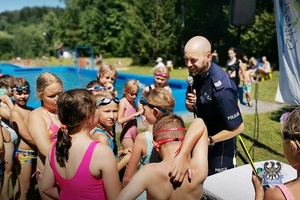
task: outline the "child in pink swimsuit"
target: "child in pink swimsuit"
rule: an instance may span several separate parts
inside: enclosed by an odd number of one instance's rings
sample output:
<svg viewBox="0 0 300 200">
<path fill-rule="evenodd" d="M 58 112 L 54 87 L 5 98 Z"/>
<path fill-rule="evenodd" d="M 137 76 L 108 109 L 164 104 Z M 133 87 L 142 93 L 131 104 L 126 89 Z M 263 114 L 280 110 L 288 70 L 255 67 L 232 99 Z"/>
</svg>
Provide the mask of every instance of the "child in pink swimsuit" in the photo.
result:
<svg viewBox="0 0 300 200">
<path fill-rule="evenodd" d="M 123 92 L 123 97 L 120 101 L 118 113 L 118 124 L 122 125 L 122 130 L 120 138 L 123 148 L 124 149 L 133 147 L 133 144 L 138 132 L 137 121 L 137 117 L 141 115 L 143 111 L 137 111 L 135 100 L 137 96 L 139 91 L 139 87 L 138 82 L 137 80 L 128 80 L 125 85 Z"/>
<path fill-rule="evenodd" d="M 96 126 L 98 111 L 96 108 L 96 100 L 90 92 L 84 89 L 75 89 L 64 92 L 57 100 L 58 116 L 62 124 L 57 135 L 57 141 L 53 143 L 52 147 L 46 158 L 43 180 L 40 190 L 53 199 L 67 200 L 96 199 L 115 199 L 121 189 L 121 185 L 119 180 L 116 161 L 112 151 L 109 146 L 93 141 L 90 137 L 90 131 Z"/>
<path fill-rule="evenodd" d="M 297 170 L 297 176 L 295 179 L 285 183 L 282 185 L 276 185 L 276 187 L 264 190 L 264 189 L 261 183 L 262 180 L 257 176 L 253 174 L 252 177 L 252 181 L 255 191 L 255 200 L 271 200 L 275 199 L 288 200 L 299 199 L 300 195 L 300 189 L 299 191 L 300 185 L 300 109 L 298 106 L 294 111 L 289 114 L 286 113 L 282 115 L 281 120 L 282 118 L 282 128 L 281 133 L 282 131 L 283 152 L 287 161 L 293 168 Z"/>
<path fill-rule="evenodd" d="M 32 138 L 35 143 L 38 150 L 37 166 L 37 170 L 33 177 L 36 173 L 37 177 L 38 187 L 40 187 L 42 180 L 42 175 L 44 170 L 44 166 L 45 158 L 48 152 L 51 148 L 52 143 L 55 139 L 59 128 L 61 124 L 57 116 L 57 106 L 56 102 L 63 89 L 63 84 L 60 78 L 54 74 L 49 72 L 44 72 L 37 78 L 36 83 L 36 89 L 37 95 L 41 101 L 42 106 L 33 110 L 30 114 L 28 120 L 28 130 Z M 49 199 L 44 193 L 40 192 L 42 199 Z"/>
</svg>

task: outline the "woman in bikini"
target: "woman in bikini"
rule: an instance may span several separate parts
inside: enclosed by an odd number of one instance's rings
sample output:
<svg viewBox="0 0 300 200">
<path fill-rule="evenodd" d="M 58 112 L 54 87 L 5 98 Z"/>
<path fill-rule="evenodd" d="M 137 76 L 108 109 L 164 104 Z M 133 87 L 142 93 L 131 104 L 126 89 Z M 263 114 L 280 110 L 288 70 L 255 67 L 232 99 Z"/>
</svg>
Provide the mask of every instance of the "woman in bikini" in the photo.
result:
<svg viewBox="0 0 300 200">
<path fill-rule="evenodd" d="M 38 186 L 40 187 L 42 178 L 42 173 L 44 169 L 45 158 L 48 152 L 51 147 L 52 142 L 56 141 L 56 136 L 58 131 L 61 124 L 57 116 L 57 107 L 56 102 L 63 89 L 63 84 L 60 78 L 54 74 L 49 72 L 45 72 L 38 77 L 36 83 L 36 87 L 37 95 L 41 101 L 41 107 L 37 108 L 30 113 L 28 121 L 28 130 L 31 136 L 37 147 L 38 151 L 37 166 L 36 170 Z M 51 199 L 44 194 L 40 192 L 42 199 Z"/>
</svg>

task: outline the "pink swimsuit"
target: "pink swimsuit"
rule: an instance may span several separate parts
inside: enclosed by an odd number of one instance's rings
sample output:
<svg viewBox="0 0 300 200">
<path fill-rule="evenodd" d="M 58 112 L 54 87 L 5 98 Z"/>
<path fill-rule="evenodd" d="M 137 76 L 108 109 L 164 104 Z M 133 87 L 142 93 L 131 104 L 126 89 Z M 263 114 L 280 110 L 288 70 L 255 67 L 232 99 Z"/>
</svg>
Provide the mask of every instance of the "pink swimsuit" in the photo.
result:
<svg viewBox="0 0 300 200">
<path fill-rule="evenodd" d="M 137 125 L 137 120 L 136 118 L 132 120 L 131 120 L 126 123 L 125 122 L 122 126 L 122 131 L 121 136 L 123 136 L 123 138 L 130 138 L 134 140 L 135 140 L 136 136 L 138 132 Z M 125 117 L 137 112 L 136 107 L 132 105 L 127 101 L 126 100 L 126 105 L 124 115 Z"/>
<path fill-rule="evenodd" d="M 55 178 L 59 185 L 61 190 L 59 200 L 66 200 L 73 199 L 71 200 L 98 199 L 103 200 L 107 199 L 105 193 L 103 182 L 102 178 L 96 179 L 91 175 L 89 168 L 92 156 L 95 148 L 98 142 L 92 141 L 86 151 L 78 168 L 76 172 L 72 178 L 66 179 L 61 176 L 57 170 L 55 163 L 55 152 L 56 146 L 55 148 L 56 143 L 53 144 L 51 151 L 50 158 L 50 162 Z"/>
<path fill-rule="evenodd" d="M 289 191 L 288 192 L 288 188 L 284 185 L 276 185 L 276 187 L 278 187 L 281 191 L 283 195 L 284 195 L 286 200 L 293 200 L 293 198 Z"/>
<path fill-rule="evenodd" d="M 57 134 L 60 128 L 61 127 L 58 127 L 52 119 L 50 115 L 48 110 L 44 108 L 46 113 L 48 116 L 50 120 L 50 125 L 48 129 L 48 133 L 50 138 L 50 140 L 52 143 L 56 141 L 57 137 Z M 32 176 L 32 177 L 36 175 L 35 174 L 38 174 L 39 177 L 42 178 L 43 171 L 36 166 L 36 170 L 34 174 Z"/>
<path fill-rule="evenodd" d="M 48 110 L 45 109 L 46 112 L 50 120 L 50 125 L 48 129 L 48 133 L 51 141 L 52 143 L 56 140 L 58 131 L 59 131 L 60 127 L 57 126 L 54 122 L 50 115 Z"/>
</svg>

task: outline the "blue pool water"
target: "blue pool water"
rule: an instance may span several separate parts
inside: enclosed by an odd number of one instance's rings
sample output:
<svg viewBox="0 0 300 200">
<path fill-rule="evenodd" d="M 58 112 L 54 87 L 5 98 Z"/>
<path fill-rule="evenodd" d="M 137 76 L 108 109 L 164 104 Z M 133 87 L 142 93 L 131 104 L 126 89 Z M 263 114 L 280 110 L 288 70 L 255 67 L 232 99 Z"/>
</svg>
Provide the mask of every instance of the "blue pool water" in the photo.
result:
<svg viewBox="0 0 300 200">
<path fill-rule="evenodd" d="M 88 83 L 96 78 L 97 70 L 83 69 L 79 69 L 75 67 L 71 66 L 57 66 L 49 67 L 27 68 L 21 68 L 17 66 L 11 64 L 5 63 L 0 63 L 0 69 L 2 74 L 9 74 L 15 77 L 21 77 L 26 79 L 29 83 L 31 88 L 31 92 L 30 97 L 28 102 L 28 106 L 36 107 L 40 106 L 40 102 L 36 95 L 36 80 L 41 73 L 46 72 L 50 72 L 55 74 L 60 77 L 63 82 L 63 89 L 67 90 L 75 88 L 85 88 Z M 176 80 L 170 79 L 169 84 L 172 89 L 172 93 L 176 101 L 175 108 L 174 112 L 186 112 L 185 103 L 185 92 L 187 86 L 185 80 Z M 118 76 L 115 87 L 118 92 L 119 98 L 121 98 L 124 85 L 127 80 L 132 79 L 136 79 L 140 81 L 141 85 L 148 85 L 153 83 L 153 76 L 149 76 L 132 74 L 122 73 L 118 72 Z"/>
</svg>

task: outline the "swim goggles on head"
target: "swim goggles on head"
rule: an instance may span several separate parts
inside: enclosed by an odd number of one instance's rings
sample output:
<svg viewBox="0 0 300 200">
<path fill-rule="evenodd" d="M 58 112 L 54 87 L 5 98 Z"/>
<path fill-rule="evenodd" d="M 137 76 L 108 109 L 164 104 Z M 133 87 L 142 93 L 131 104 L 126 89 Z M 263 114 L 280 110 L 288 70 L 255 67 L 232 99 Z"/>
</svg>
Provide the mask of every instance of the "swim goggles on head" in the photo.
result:
<svg viewBox="0 0 300 200">
<path fill-rule="evenodd" d="M 164 78 L 168 78 L 170 76 L 166 73 L 162 72 L 155 72 L 155 76 L 160 76 Z"/>
<path fill-rule="evenodd" d="M 23 92 L 23 90 L 28 91 L 26 92 L 30 92 L 30 86 L 28 85 L 24 86 L 15 86 L 15 87 L 11 89 L 11 92 L 14 90 L 18 92 L 19 93 Z"/>
<path fill-rule="evenodd" d="M 157 134 L 166 132 L 175 131 L 186 131 L 186 128 L 182 127 L 177 127 L 179 128 L 175 128 L 161 129 L 156 131 L 152 134 Z"/>
<path fill-rule="evenodd" d="M 87 90 L 92 91 L 107 91 L 106 87 L 101 86 L 99 85 L 95 85 L 95 86 L 88 88 L 87 89 Z"/>
<path fill-rule="evenodd" d="M 148 103 L 146 99 L 142 96 L 141 95 L 139 102 L 143 105 L 147 105 L 153 108 L 155 107 L 156 108 L 161 112 L 164 114 L 168 114 L 169 112 L 169 111 L 160 107 L 155 106 Z"/>
<path fill-rule="evenodd" d="M 104 98 L 97 103 L 96 106 L 105 105 L 110 104 L 108 103 L 112 103 L 110 102 L 113 101 L 117 104 L 119 104 L 120 100 L 116 97 L 114 98 Z"/>
<path fill-rule="evenodd" d="M 181 143 L 179 147 L 175 152 L 175 156 L 177 156 L 181 149 L 184 138 L 185 137 L 182 137 L 178 138 L 166 138 L 158 140 L 155 140 L 155 143 L 153 143 L 153 148 L 160 148 L 160 146 L 166 143 L 176 141 L 181 141 Z M 175 131 L 185 131 L 187 130 L 183 127 L 179 127 L 177 128 L 173 128 L 161 129 L 154 132 L 153 134 L 158 134 L 166 132 Z"/>
</svg>

